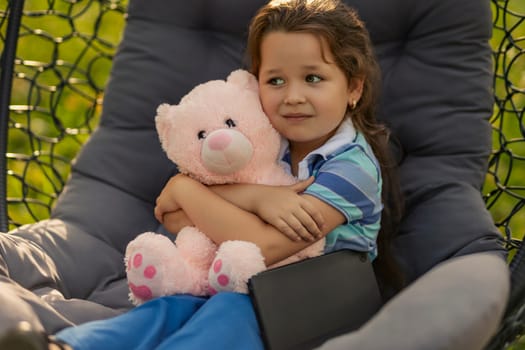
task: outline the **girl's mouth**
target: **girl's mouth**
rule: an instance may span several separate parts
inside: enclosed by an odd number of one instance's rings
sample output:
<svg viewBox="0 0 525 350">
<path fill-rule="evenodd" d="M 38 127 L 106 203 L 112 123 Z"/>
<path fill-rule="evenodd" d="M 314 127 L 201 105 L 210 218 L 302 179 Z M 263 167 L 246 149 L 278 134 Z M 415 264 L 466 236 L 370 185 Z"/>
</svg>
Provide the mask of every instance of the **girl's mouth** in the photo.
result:
<svg viewBox="0 0 525 350">
<path fill-rule="evenodd" d="M 311 116 L 304 114 L 288 114 L 283 116 L 286 119 L 292 121 L 300 121 L 308 118 Z"/>
</svg>

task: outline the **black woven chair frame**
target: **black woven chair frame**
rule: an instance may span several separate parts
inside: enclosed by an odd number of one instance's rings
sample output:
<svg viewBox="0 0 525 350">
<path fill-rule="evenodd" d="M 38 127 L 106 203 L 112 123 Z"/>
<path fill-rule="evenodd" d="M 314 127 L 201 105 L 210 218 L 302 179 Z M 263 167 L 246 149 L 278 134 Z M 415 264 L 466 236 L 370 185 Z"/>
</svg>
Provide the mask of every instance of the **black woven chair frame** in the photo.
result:
<svg viewBox="0 0 525 350">
<path fill-rule="evenodd" d="M 0 232 L 6 232 L 19 226 L 47 218 L 68 177 L 71 162 L 98 122 L 103 94 L 112 59 L 119 41 L 128 2 L 117 0 L 60 1 L 44 0 L 24 3 L 24 0 L 1 0 L 0 5 L 0 48 L 1 52 L 0 81 Z M 525 4 L 520 0 L 491 0 L 493 15 L 494 84 L 493 149 L 483 193 L 486 203 L 503 235 L 507 246 L 512 277 L 511 298 L 500 330 L 489 345 L 488 349 L 503 349 L 517 343 L 525 330 L 525 252 L 522 248 L 525 220 L 525 82 L 522 74 L 525 70 Z"/>
</svg>

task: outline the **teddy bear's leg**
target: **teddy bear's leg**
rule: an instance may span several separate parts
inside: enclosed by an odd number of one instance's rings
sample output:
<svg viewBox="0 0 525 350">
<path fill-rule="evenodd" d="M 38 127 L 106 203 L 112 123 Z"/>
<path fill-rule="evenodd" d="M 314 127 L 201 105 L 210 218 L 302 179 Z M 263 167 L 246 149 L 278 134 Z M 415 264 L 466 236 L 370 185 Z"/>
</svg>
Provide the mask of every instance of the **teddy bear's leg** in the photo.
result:
<svg viewBox="0 0 525 350">
<path fill-rule="evenodd" d="M 203 233 L 195 227 L 186 227 L 178 233 L 175 242 L 180 251 L 180 254 L 190 263 L 200 269 L 205 270 L 207 280 L 207 272 L 216 254 L 217 246 Z"/>
<path fill-rule="evenodd" d="M 192 268 L 190 272 L 194 283 L 192 295 L 209 295 L 208 272 L 217 251 L 217 246 L 203 233 L 195 227 L 186 227 L 177 234 L 175 242 L 180 254 L 184 259 Z"/>
<path fill-rule="evenodd" d="M 165 236 L 151 232 L 147 232 L 141 234 L 128 244 L 126 251 L 125 259 L 128 282 L 130 293 L 130 300 L 137 305 L 156 297 L 180 293 L 193 293 L 195 284 L 193 280 L 192 266 L 185 261 L 184 257 L 180 254 L 179 250 L 171 240 Z"/>
<path fill-rule="evenodd" d="M 247 284 L 248 280 L 254 275 L 266 269 L 263 257 L 259 248 L 254 244 L 250 242 L 240 241 L 227 241 L 220 245 L 215 258 L 209 271 L 208 279 L 210 286 L 210 294 L 214 294 L 220 291 L 231 291 L 241 293 L 248 293 Z"/>
</svg>

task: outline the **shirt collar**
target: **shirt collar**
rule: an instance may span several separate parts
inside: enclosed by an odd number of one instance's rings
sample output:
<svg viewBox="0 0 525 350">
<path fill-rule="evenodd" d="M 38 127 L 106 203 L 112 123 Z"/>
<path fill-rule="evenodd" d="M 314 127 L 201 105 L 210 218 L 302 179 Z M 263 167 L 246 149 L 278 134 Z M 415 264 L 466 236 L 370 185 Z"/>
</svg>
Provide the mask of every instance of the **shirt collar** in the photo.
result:
<svg viewBox="0 0 525 350">
<path fill-rule="evenodd" d="M 336 131 L 336 133 L 319 148 L 311 152 L 307 155 L 303 161 L 309 159 L 315 155 L 319 155 L 326 159 L 330 155 L 336 152 L 342 147 L 346 147 L 349 143 L 354 141 L 356 137 L 356 131 L 350 118 L 346 117 Z M 281 141 L 279 157 L 282 160 L 289 151 L 289 144 L 288 140 L 281 136 Z"/>
</svg>

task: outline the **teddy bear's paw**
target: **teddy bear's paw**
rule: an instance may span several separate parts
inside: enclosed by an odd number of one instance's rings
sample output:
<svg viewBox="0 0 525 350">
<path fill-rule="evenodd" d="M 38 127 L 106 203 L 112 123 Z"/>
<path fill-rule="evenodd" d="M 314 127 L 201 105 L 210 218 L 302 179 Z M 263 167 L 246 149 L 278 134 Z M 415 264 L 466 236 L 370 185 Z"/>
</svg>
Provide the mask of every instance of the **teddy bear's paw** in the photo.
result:
<svg viewBox="0 0 525 350">
<path fill-rule="evenodd" d="M 232 275 L 232 271 L 231 266 L 228 262 L 224 263 L 222 259 L 218 258 L 213 261 L 212 266 L 209 271 L 208 282 L 209 284 L 208 289 L 210 295 L 214 295 L 221 291 L 234 291 L 235 287 L 235 284 L 231 277 Z M 241 293 L 246 293 L 246 291 L 238 291 Z"/>
<path fill-rule="evenodd" d="M 159 277 L 157 273 L 158 269 L 155 263 L 152 264 L 147 257 L 139 250 L 138 251 L 132 252 L 127 262 L 127 275 L 131 301 L 135 304 L 139 304 L 155 297 L 160 296 L 159 291 L 160 287 L 156 281 Z"/>
<path fill-rule="evenodd" d="M 208 274 L 209 292 L 212 295 L 222 291 L 228 291 L 242 293 L 246 294 L 248 292 L 247 285 L 248 279 L 257 273 L 266 269 L 264 262 L 264 258 L 261 253 L 259 248 L 253 243 L 240 241 L 229 241 L 223 243 L 220 247 L 210 269 Z"/>
<path fill-rule="evenodd" d="M 140 235 L 127 246 L 125 259 L 128 284 L 130 291 L 130 300 L 136 305 L 156 297 L 180 293 L 187 293 L 192 285 L 192 277 L 186 263 L 181 257 L 172 241 L 162 235 L 149 232 Z"/>
</svg>

